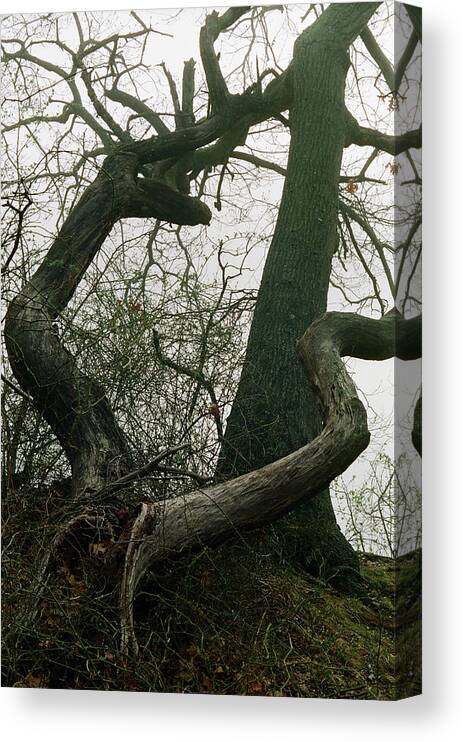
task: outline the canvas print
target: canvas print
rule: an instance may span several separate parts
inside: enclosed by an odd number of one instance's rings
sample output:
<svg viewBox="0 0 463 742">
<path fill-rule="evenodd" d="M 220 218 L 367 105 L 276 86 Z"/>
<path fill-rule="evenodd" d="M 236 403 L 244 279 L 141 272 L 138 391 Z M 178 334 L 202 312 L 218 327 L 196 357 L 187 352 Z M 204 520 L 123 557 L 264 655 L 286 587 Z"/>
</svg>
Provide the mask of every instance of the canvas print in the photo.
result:
<svg viewBox="0 0 463 742">
<path fill-rule="evenodd" d="M 421 693 L 421 10 L 411 4 L 352 3 L 8 14 L 2 17 L 2 297 L 3 301 L 2 438 L 2 678 L 5 686 L 314 698 L 396 700 Z"/>
</svg>

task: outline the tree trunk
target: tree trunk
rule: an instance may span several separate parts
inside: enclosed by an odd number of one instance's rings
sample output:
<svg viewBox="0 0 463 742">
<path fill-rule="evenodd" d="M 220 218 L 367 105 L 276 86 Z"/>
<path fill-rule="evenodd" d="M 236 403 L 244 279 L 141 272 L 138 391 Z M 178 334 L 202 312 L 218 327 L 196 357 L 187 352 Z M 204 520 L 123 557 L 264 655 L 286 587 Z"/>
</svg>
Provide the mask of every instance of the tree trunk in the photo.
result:
<svg viewBox="0 0 463 742">
<path fill-rule="evenodd" d="M 137 178 L 137 160 L 132 154 L 107 157 L 98 174 L 69 214 L 40 267 L 11 303 L 5 319 L 5 341 L 13 373 L 23 389 L 31 395 L 36 406 L 59 440 L 71 465 L 74 495 L 90 494 L 133 468 L 126 439 L 114 416 L 103 390 L 94 380 L 80 370 L 75 359 L 62 344 L 53 322 L 70 301 L 89 266 L 117 220 L 130 216 L 161 218 L 180 224 L 209 223 L 210 210 L 196 199 L 175 192 L 159 181 Z"/>
<path fill-rule="evenodd" d="M 303 383 L 303 371 L 294 349 L 305 328 L 325 312 L 332 258 L 336 245 L 339 180 L 346 128 L 344 94 L 346 73 L 349 65 L 348 48 L 375 9 L 375 4 L 331 5 L 317 22 L 296 40 L 293 62 L 293 101 L 290 113 L 291 140 L 285 185 L 275 230 L 262 277 L 238 390 L 228 421 L 217 472 L 218 479 L 226 479 L 261 467 L 286 455 L 304 445 L 320 433 L 321 421 L 317 401 L 312 390 Z M 309 566 L 330 576 L 343 568 L 358 570 L 357 557 L 338 527 L 328 492 L 324 492 L 289 518 L 283 527 L 286 546 Z"/>
</svg>

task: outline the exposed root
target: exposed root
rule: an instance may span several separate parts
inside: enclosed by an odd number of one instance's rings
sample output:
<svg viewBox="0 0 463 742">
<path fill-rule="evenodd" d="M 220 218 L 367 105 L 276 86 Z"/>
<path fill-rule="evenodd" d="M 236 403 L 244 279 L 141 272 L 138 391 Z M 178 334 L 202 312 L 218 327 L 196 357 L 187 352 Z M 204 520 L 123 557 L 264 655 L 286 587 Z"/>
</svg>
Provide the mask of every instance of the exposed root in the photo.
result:
<svg viewBox="0 0 463 742">
<path fill-rule="evenodd" d="M 133 604 L 137 585 L 146 570 L 146 566 L 140 558 L 140 548 L 146 537 L 152 533 L 157 521 L 156 508 L 154 504 L 145 503 L 141 505 L 140 511 L 133 524 L 129 533 L 120 591 L 121 641 L 121 653 L 126 656 L 138 656 L 138 644 L 135 636 L 133 614 Z"/>
</svg>

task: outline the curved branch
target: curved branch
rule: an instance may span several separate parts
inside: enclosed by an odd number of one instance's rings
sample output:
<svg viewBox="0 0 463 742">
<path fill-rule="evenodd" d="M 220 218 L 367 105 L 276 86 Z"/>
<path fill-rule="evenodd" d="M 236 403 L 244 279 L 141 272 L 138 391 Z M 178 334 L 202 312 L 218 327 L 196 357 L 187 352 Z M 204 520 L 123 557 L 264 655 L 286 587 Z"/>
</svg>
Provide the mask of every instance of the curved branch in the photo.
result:
<svg viewBox="0 0 463 742">
<path fill-rule="evenodd" d="M 137 178 L 129 200 L 120 215 L 124 217 L 155 218 L 181 225 L 188 225 L 209 224 L 212 216 L 211 212 L 207 205 L 196 198 L 185 195 L 174 190 L 159 180 L 144 178 Z"/>
<path fill-rule="evenodd" d="M 67 122 L 73 112 L 70 104 L 65 104 L 61 113 L 54 116 L 48 116 L 36 115 L 19 120 L 12 124 L 3 126 L 3 133 L 6 133 L 24 126 L 29 126 L 35 123 L 44 123 L 49 124 L 54 123 L 58 123 L 62 124 Z"/>
<path fill-rule="evenodd" d="M 309 380 L 318 395 L 323 411 L 324 427 L 320 435 L 306 446 L 273 463 L 232 480 L 204 489 L 197 490 L 184 497 L 176 497 L 163 503 L 146 503 L 142 505 L 133 525 L 123 573 L 120 602 L 123 652 L 138 651 L 133 626 L 133 602 L 137 585 L 148 568 L 167 557 L 221 543 L 236 533 L 256 528 L 275 520 L 324 489 L 356 459 L 369 443 L 366 411 L 357 394 L 356 388 L 341 359 L 345 354 L 366 359 L 382 360 L 395 355 L 404 359 L 416 358 L 421 352 L 420 334 L 421 317 L 406 321 L 394 314 L 375 320 L 352 314 L 328 313 L 312 325 L 298 343 L 298 350 Z"/>
<path fill-rule="evenodd" d="M 393 155 L 397 155 L 411 148 L 420 148 L 422 141 L 422 132 L 421 127 L 404 133 L 400 135 L 389 135 L 376 130 L 361 126 L 349 112 L 346 112 L 347 118 L 347 130 L 345 146 L 347 147 L 353 144 L 360 146 L 370 146 Z"/>
<path fill-rule="evenodd" d="M 172 75 L 167 67 L 163 61 L 160 66 L 163 70 L 167 81 L 173 105 L 176 128 L 181 128 L 180 124 L 181 122 L 181 110 L 179 98 L 176 84 Z"/>
<path fill-rule="evenodd" d="M 386 83 L 391 91 L 396 90 L 395 78 L 394 69 L 390 62 L 378 43 L 375 37 L 367 25 L 367 27 L 365 27 L 360 36 L 366 48 L 382 73 Z"/>
<path fill-rule="evenodd" d="M 260 168 L 260 167 L 271 170 L 281 175 L 286 176 L 287 170 L 283 167 L 277 164 L 254 155 L 250 153 L 243 152 L 238 150 L 231 151 L 230 158 L 237 159 L 248 162 Z"/>
<path fill-rule="evenodd" d="M 292 101 L 292 67 L 290 64 L 286 71 L 270 82 L 262 94 L 252 90 L 239 95 L 230 97 L 227 108 L 190 126 L 168 133 L 129 144 L 120 145 L 118 152 L 123 153 L 132 153 L 137 156 L 140 164 L 146 164 L 174 157 L 177 158 L 212 143 L 229 132 L 230 128 L 244 130 L 288 109 Z"/>
<path fill-rule="evenodd" d="M 150 124 L 159 135 L 169 134 L 170 130 L 162 120 L 160 116 L 145 103 L 136 97 L 118 88 L 115 82 L 111 88 L 105 90 L 105 95 L 110 99 L 130 109 L 143 118 Z"/>
<path fill-rule="evenodd" d="M 361 35 L 362 40 L 371 56 L 378 66 L 390 91 L 395 94 L 399 91 L 406 69 L 412 57 L 418 42 L 418 36 L 413 29 L 401 57 L 396 60 L 394 66 L 388 60 L 370 29 L 366 27 Z"/>
<path fill-rule="evenodd" d="M 237 126 L 232 127 L 221 137 L 210 146 L 197 150 L 185 159 L 185 167 L 193 172 L 193 178 L 203 169 L 208 168 L 227 163 L 230 156 L 236 146 L 245 143 L 248 132 L 249 126 L 244 125 L 240 122 Z"/>
</svg>

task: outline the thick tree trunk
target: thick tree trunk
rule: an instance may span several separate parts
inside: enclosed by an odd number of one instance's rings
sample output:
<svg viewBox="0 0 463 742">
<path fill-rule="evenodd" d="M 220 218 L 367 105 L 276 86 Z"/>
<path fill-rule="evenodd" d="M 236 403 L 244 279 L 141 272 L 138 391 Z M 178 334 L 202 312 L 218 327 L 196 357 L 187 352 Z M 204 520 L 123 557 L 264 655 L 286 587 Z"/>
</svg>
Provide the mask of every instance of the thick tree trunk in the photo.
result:
<svg viewBox="0 0 463 742">
<path fill-rule="evenodd" d="M 317 401 L 312 390 L 303 383 L 303 370 L 294 351 L 297 341 L 307 327 L 326 310 L 326 306 L 332 256 L 335 248 L 338 205 L 338 188 L 346 127 L 344 95 L 346 73 L 349 65 L 348 47 L 376 8 L 376 4 L 332 5 L 311 28 L 300 36 L 295 45 L 293 63 L 293 101 L 290 113 L 291 140 L 285 185 L 274 236 L 269 251 L 258 296 L 241 377 L 227 426 L 217 472 L 218 479 L 225 479 L 263 466 L 303 446 L 320 432 L 321 422 Z M 325 492 L 291 517 L 286 529 L 287 538 L 294 533 L 291 546 L 306 563 L 324 565 L 325 572 L 332 573 L 344 567 L 357 569 L 357 557 L 338 528 L 328 492 Z"/>
<path fill-rule="evenodd" d="M 13 372 L 22 388 L 32 396 L 37 407 L 59 440 L 72 467 L 73 487 L 75 494 L 90 494 L 133 468 L 125 437 L 114 416 L 101 387 L 80 370 L 74 358 L 59 340 L 53 321 L 71 299 L 81 279 L 117 220 L 129 216 L 165 218 L 179 224 L 209 223 L 210 210 L 196 199 L 179 194 L 159 182 L 137 178 L 137 162 L 135 156 L 130 154 L 107 157 L 98 175 L 68 216 L 43 262 L 9 307 L 5 323 L 5 341 Z"/>
</svg>

